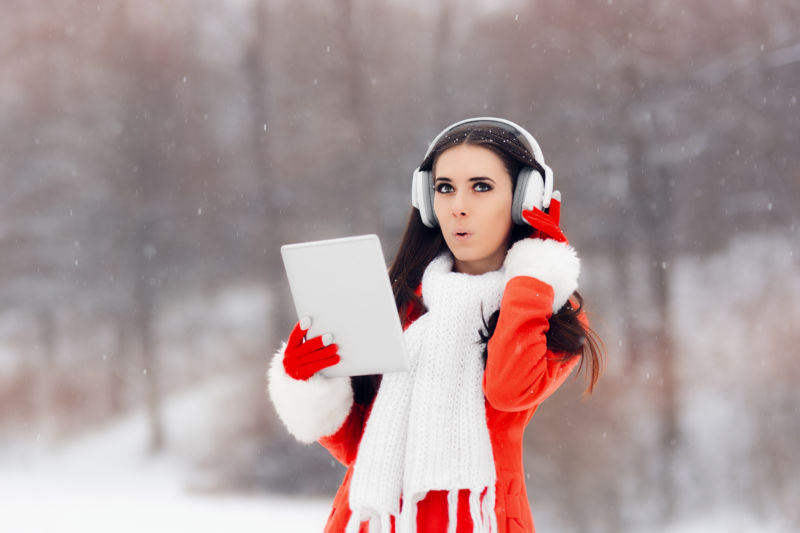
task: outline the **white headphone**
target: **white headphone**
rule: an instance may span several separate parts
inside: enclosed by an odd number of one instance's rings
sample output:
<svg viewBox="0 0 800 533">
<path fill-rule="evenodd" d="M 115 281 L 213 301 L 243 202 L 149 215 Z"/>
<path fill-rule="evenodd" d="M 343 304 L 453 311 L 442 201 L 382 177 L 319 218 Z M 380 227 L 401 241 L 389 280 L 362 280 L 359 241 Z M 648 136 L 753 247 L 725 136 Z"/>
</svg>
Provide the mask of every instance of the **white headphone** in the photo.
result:
<svg viewBox="0 0 800 533">
<path fill-rule="evenodd" d="M 477 117 L 456 122 L 440 132 L 429 145 L 423 161 L 428 157 L 440 139 L 456 128 L 466 124 L 489 125 L 499 127 L 513 134 L 530 152 L 534 159 L 544 170 L 544 177 L 536 168 L 525 166 L 518 172 L 512 203 L 512 220 L 517 224 L 524 225 L 528 223 L 522 216 L 522 212 L 534 207 L 545 210 L 549 207 L 553 192 L 553 172 L 546 164 L 541 150 L 535 138 L 522 127 L 510 121 L 501 118 L 487 117 Z M 422 222 L 429 227 L 438 227 L 438 222 L 433 207 L 434 194 L 433 171 L 423 171 L 418 168 L 412 174 L 412 205 L 419 210 Z"/>
</svg>

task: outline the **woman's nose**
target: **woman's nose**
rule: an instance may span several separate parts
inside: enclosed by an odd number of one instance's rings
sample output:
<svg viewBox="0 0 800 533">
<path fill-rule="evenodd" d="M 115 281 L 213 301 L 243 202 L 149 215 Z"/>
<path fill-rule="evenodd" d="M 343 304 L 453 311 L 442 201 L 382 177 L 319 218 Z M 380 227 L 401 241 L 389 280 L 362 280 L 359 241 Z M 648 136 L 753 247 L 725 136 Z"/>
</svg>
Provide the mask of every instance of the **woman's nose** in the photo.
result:
<svg viewBox="0 0 800 533">
<path fill-rule="evenodd" d="M 467 199 L 464 194 L 459 191 L 456 194 L 453 202 L 451 206 L 451 209 L 453 216 L 458 217 L 464 216 L 468 213 Z"/>
</svg>

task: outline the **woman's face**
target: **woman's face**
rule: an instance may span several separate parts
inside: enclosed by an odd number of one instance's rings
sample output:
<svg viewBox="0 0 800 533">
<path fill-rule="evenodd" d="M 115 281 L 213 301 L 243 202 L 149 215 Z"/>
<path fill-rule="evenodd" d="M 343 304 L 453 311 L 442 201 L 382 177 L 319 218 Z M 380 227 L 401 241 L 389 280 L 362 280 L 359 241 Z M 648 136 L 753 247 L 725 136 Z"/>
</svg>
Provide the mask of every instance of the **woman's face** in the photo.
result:
<svg viewBox="0 0 800 533">
<path fill-rule="evenodd" d="M 470 274 L 480 274 L 499 269 L 502 265 L 508 248 L 513 224 L 511 216 L 512 194 L 512 180 L 500 158 L 492 150 L 476 145 L 462 144 L 449 148 L 440 154 L 434 168 L 434 210 L 447 245 L 455 258 L 453 270 Z"/>
</svg>

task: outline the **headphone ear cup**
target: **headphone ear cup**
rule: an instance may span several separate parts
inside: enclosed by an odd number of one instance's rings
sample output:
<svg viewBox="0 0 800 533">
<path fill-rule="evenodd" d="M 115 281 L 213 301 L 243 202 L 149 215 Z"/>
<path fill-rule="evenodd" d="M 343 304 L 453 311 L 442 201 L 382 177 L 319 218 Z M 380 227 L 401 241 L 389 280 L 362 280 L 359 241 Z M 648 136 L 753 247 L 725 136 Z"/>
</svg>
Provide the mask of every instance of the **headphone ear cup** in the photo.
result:
<svg viewBox="0 0 800 533">
<path fill-rule="evenodd" d="M 417 169 L 413 172 L 412 181 L 412 206 L 418 209 L 423 224 L 428 227 L 433 228 L 438 226 L 438 224 L 433 207 L 433 197 L 432 176 L 430 171 L 422 171 Z"/>
<path fill-rule="evenodd" d="M 528 223 L 522 215 L 523 211 L 535 208 L 539 209 L 543 209 L 544 192 L 544 180 L 540 173 L 532 167 L 525 167 L 519 172 L 515 189 L 512 201 L 512 218 L 513 222 L 519 225 L 527 225 Z"/>
</svg>

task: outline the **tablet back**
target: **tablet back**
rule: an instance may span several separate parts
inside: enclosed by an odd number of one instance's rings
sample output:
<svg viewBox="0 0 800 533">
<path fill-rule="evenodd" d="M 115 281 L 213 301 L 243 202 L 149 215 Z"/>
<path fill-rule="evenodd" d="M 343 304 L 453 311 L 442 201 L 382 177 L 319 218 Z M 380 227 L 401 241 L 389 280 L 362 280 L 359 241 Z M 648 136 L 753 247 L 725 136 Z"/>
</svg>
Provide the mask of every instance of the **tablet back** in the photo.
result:
<svg viewBox="0 0 800 533">
<path fill-rule="evenodd" d="M 376 235 L 359 236 L 287 245 L 282 246 L 281 251 L 298 318 L 309 316 L 312 322 L 307 339 L 330 332 L 339 348 L 341 362 L 320 372 L 327 377 L 367 375 L 409 370 L 400 320 L 397 312 L 379 239 Z"/>
</svg>

